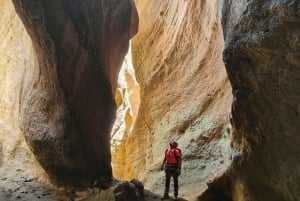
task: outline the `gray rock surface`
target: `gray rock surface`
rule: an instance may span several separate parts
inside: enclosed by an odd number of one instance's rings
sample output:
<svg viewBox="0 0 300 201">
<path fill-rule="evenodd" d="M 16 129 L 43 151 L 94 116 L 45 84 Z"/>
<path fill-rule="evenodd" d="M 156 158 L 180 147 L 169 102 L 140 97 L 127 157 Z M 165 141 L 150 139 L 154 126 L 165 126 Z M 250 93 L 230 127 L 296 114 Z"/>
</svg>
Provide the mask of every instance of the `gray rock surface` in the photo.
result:
<svg viewBox="0 0 300 201">
<path fill-rule="evenodd" d="M 248 200 L 265 201 L 293 201 L 300 200 L 300 151 L 299 147 L 300 143 L 299 133 L 300 127 L 300 111 L 299 107 L 300 95 L 300 2 L 293 0 L 273 0 L 269 1 L 247 0 L 239 1 L 225 0 L 223 14 L 223 25 L 225 41 L 224 61 L 233 90 L 234 100 L 232 107 L 234 130 L 234 139 L 233 146 L 242 153 L 242 164 L 233 168 L 233 178 L 232 182 L 233 200 L 244 201 Z"/>
</svg>

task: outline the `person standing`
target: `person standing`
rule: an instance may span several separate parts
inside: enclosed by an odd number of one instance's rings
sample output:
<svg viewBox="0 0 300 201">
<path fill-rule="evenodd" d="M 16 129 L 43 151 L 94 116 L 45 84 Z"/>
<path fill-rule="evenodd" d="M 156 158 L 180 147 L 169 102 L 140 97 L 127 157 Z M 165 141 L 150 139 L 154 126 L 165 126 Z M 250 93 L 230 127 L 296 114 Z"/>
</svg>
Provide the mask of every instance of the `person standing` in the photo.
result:
<svg viewBox="0 0 300 201">
<path fill-rule="evenodd" d="M 181 151 L 178 147 L 178 143 L 174 140 L 171 140 L 169 144 L 169 148 L 165 150 L 165 156 L 162 163 L 161 170 L 165 170 L 165 187 L 164 194 L 162 200 L 170 199 L 169 198 L 169 190 L 171 177 L 173 177 L 174 189 L 174 199 L 177 200 L 178 192 L 178 178 L 181 173 L 181 159 L 182 161 Z"/>
</svg>

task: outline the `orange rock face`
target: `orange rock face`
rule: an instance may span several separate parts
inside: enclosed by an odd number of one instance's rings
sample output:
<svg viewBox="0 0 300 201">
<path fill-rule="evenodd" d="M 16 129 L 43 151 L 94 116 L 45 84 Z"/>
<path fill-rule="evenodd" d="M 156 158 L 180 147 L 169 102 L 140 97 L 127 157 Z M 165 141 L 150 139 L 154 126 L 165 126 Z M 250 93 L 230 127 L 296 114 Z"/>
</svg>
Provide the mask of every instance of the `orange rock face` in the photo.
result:
<svg viewBox="0 0 300 201">
<path fill-rule="evenodd" d="M 124 178 L 132 178 L 136 177 L 144 181 L 146 187 L 160 193 L 163 191 L 163 173 L 158 171 L 163 158 L 164 151 L 168 146 L 169 140 L 174 138 L 178 140 L 180 147 L 183 151 L 183 167 L 181 185 L 181 195 L 191 196 L 190 192 L 194 192 L 193 197 L 205 187 L 205 183 L 212 174 L 220 174 L 230 163 L 230 133 L 225 129 L 228 125 L 228 116 L 232 99 L 230 86 L 222 59 L 223 43 L 222 31 L 218 11 L 218 1 L 167 1 L 159 0 L 155 1 L 137 0 L 136 3 L 140 20 L 139 32 L 133 39 L 132 43 L 133 49 L 133 61 L 137 79 L 140 85 L 141 102 L 137 119 L 132 132 L 128 136 L 126 143 L 126 163 L 124 173 Z M 196 188 L 195 183 L 199 184 Z"/>
<path fill-rule="evenodd" d="M 140 89 L 139 85 L 136 80 L 131 58 L 131 52 L 129 52 L 125 58 L 124 62 L 119 75 L 118 83 L 118 87 L 116 93 L 115 99 L 118 107 L 117 112 L 117 117 L 112 130 L 111 148 L 112 154 L 112 159 L 113 173 L 114 177 L 118 179 L 122 179 L 126 173 L 124 170 L 124 168 L 126 161 L 126 140 L 129 134 L 132 132 L 133 126 L 136 120 L 139 108 L 140 102 Z"/>
</svg>

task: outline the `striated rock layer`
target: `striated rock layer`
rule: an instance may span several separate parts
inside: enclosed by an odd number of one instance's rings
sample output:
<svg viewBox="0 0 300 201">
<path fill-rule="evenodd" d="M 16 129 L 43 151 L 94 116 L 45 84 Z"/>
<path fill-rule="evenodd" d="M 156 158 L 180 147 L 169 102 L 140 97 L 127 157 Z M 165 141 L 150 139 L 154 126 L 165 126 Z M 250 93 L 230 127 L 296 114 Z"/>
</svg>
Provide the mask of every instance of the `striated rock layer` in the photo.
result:
<svg viewBox="0 0 300 201">
<path fill-rule="evenodd" d="M 256 0 L 244 1 L 235 1 L 227 0 L 224 5 L 223 24 L 225 39 L 225 46 L 224 57 L 229 78 L 233 88 L 234 100 L 232 109 L 234 129 L 234 146 L 241 151 L 243 160 L 238 160 L 232 170 L 229 179 L 231 185 L 222 186 L 223 190 L 227 188 L 232 200 L 245 201 L 251 200 L 260 201 L 298 201 L 300 196 L 300 151 L 299 147 L 300 143 L 299 133 L 300 127 L 300 112 L 299 108 L 300 96 L 300 28 L 300 1 L 282 0 L 260 1 Z"/>
<path fill-rule="evenodd" d="M 163 158 L 164 152 L 168 145 L 169 140 L 173 138 L 177 139 L 183 152 L 183 166 L 180 184 L 180 195 L 190 199 L 201 193 L 206 186 L 205 182 L 211 178 L 222 173 L 230 163 L 230 130 L 228 126 L 228 116 L 232 99 L 230 86 L 222 59 L 223 39 L 217 0 L 189 1 L 172 1 L 158 0 L 154 1 L 138 0 L 136 2 L 140 20 L 139 33 L 132 40 L 133 52 L 133 61 L 137 79 L 140 85 L 140 92 L 141 102 L 138 115 L 133 130 L 126 139 L 126 153 L 125 178 L 139 178 L 144 181 L 146 187 L 159 193 L 163 192 L 163 172 L 158 171 Z"/>
<path fill-rule="evenodd" d="M 19 119 L 25 138 L 36 158 L 56 184 L 75 186 L 86 186 L 97 183 L 101 185 L 109 181 L 112 177 L 110 149 L 110 133 L 115 114 L 114 92 L 116 87 L 118 72 L 127 49 L 129 39 L 137 30 L 137 13 L 131 0 L 117 1 L 102 0 L 98 1 L 40 1 L 14 0 L 15 9 L 21 18 L 31 38 L 37 61 L 26 69 L 26 73 L 31 74 L 21 83 L 22 89 L 14 95 L 20 96 L 19 109 Z"/>
</svg>

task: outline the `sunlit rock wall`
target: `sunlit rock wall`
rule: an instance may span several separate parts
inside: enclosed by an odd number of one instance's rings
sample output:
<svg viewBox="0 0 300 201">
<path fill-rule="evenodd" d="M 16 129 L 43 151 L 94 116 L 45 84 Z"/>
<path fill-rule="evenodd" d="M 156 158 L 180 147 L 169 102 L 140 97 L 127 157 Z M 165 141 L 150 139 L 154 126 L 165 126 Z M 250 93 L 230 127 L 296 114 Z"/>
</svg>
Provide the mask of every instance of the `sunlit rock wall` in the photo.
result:
<svg viewBox="0 0 300 201">
<path fill-rule="evenodd" d="M 11 183 L 14 182 L 21 182 L 20 176 L 31 178 L 41 174 L 41 169 L 35 162 L 34 158 L 25 142 L 20 125 L 18 117 L 20 110 L 23 95 L 30 87 L 31 80 L 35 79 L 37 76 L 37 61 L 33 50 L 32 43 L 21 21 L 15 11 L 11 1 L 1 0 L 0 3 L 0 95 L 0 173 L 1 177 L 0 188 L 3 188 L 7 189 L 12 188 Z"/>
<path fill-rule="evenodd" d="M 115 116 L 115 109 L 114 95 L 119 69 L 127 50 L 130 37 L 137 31 L 137 15 L 133 2 L 129 0 L 119 1 L 110 1 L 106 0 L 96 1 L 62 1 L 58 0 L 52 1 L 42 1 L 14 0 L 13 2 L 16 10 L 23 22 L 32 40 L 36 58 L 36 62 L 24 69 L 24 73 L 33 75 L 20 83 L 22 90 L 15 95 L 18 99 L 18 116 L 25 138 L 36 158 L 56 184 L 74 186 L 89 186 L 93 184 L 101 186 L 110 181 L 112 176 L 110 146 L 110 133 Z"/>
<path fill-rule="evenodd" d="M 130 50 L 125 58 L 120 71 L 118 79 L 118 84 L 115 96 L 115 100 L 117 105 L 117 115 L 112 131 L 111 147 L 112 155 L 112 161 L 113 173 L 114 177 L 118 179 L 122 179 L 126 173 L 124 170 L 124 166 L 126 162 L 126 147 L 125 147 L 128 134 L 133 131 L 133 126 L 136 120 L 139 108 L 140 102 L 140 88 L 138 83 L 135 77 L 135 72 L 132 63 L 132 55 Z"/>
<path fill-rule="evenodd" d="M 223 21 L 225 40 L 225 48 L 224 57 L 229 78 L 232 84 L 234 97 L 233 107 L 234 137 L 234 145 L 242 151 L 244 160 L 233 169 L 231 184 L 232 200 L 244 201 L 248 200 L 263 201 L 298 201 L 300 196 L 300 140 L 299 136 L 300 124 L 300 53 L 300 1 L 276 0 L 265 1 L 251 0 L 235 1 L 225 0 Z"/>
<path fill-rule="evenodd" d="M 223 39 L 219 13 L 219 2 L 215 0 L 191 1 L 171 1 L 159 0 L 153 1 L 137 0 L 136 3 L 140 19 L 139 33 L 132 40 L 133 52 L 133 60 L 137 79 L 140 85 L 141 103 L 137 119 L 132 132 L 127 138 L 125 178 L 137 177 L 145 182 L 146 187 L 159 193 L 163 192 L 163 172 L 158 171 L 170 139 L 176 138 L 183 153 L 183 167 L 180 182 L 180 195 L 190 198 L 199 194 L 206 188 L 206 181 L 222 173 L 230 163 L 230 127 L 228 123 L 228 116 L 232 99 L 230 86 L 222 59 Z"/>
</svg>

